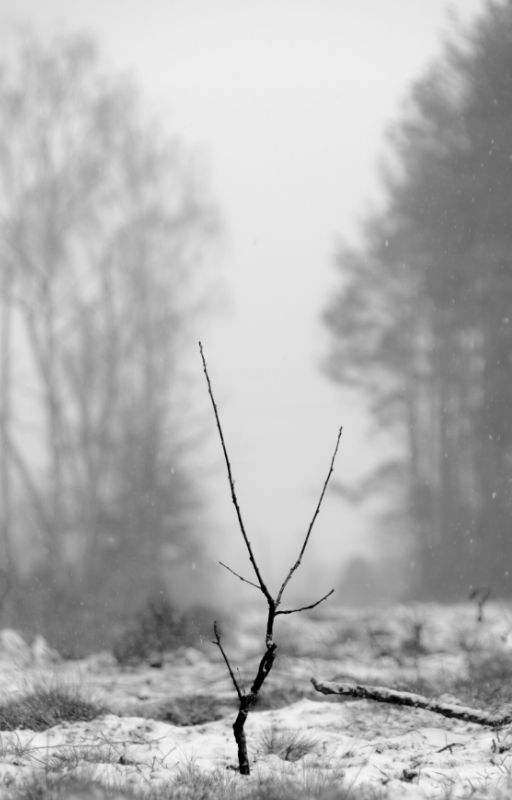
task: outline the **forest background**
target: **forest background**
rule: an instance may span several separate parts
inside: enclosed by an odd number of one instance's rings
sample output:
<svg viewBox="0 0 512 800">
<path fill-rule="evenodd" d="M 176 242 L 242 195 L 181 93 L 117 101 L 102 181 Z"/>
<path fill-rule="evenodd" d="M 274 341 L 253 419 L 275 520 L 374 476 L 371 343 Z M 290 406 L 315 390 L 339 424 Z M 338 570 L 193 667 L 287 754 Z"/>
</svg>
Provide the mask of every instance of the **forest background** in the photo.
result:
<svg viewBox="0 0 512 800">
<path fill-rule="evenodd" d="M 215 273 L 215 252 L 222 235 L 222 214 L 203 178 L 202 165 L 146 113 L 140 93 L 130 80 L 107 67 L 88 36 L 61 36 L 50 43 L 26 33 L 6 57 L 1 86 L 2 253 L 1 332 L 1 519 L 6 617 L 46 630 L 63 607 L 72 624 L 106 625 L 131 612 L 165 581 L 161 564 L 174 567 L 175 595 L 182 593 L 196 572 L 198 584 L 212 570 L 198 568 L 204 548 L 208 471 L 192 468 L 190 458 L 207 436 L 207 419 L 182 360 L 208 314 L 217 311 L 223 276 Z M 377 567 L 358 559 L 339 580 L 341 596 L 354 595 L 349 582 L 388 596 L 457 599 L 478 585 L 508 595 L 511 437 L 508 416 L 510 388 L 508 205 L 511 162 L 508 140 L 512 114 L 511 3 L 490 3 L 471 29 L 457 26 L 443 52 L 411 90 L 388 146 L 382 205 L 363 224 L 359 245 L 339 245 L 334 291 L 324 299 L 325 346 L 316 363 L 339 386 L 365 398 L 378 435 L 371 473 L 338 482 L 338 496 L 363 505 L 379 530 Z M 340 416 L 346 415 L 347 401 L 339 402 Z M 278 439 L 270 435 L 266 457 Z"/>
</svg>

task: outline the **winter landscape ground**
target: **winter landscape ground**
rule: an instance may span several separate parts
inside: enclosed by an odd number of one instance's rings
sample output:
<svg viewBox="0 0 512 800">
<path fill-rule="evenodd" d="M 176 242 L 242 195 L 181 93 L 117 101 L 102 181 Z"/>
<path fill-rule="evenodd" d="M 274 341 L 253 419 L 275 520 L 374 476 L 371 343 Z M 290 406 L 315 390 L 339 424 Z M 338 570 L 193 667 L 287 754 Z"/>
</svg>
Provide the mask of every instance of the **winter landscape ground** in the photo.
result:
<svg viewBox="0 0 512 800">
<path fill-rule="evenodd" d="M 250 713 L 246 727 L 251 763 L 251 776 L 239 776 L 232 728 L 237 702 L 220 653 L 206 637 L 195 647 L 181 647 L 166 653 L 160 668 L 142 664 L 120 666 L 111 653 L 102 653 L 77 661 L 63 661 L 39 639 L 29 644 L 12 631 L 1 631 L 0 797 L 9 800 L 148 798 L 240 798 L 284 800 L 314 798 L 353 800 L 436 798 L 512 798 L 512 727 L 491 728 L 444 717 L 427 711 L 364 700 L 321 695 L 312 687 L 311 678 L 382 685 L 416 692 L 445 701 L 502 713 L 512 708 L 512 607 L 500 602 L 485 604 L 481 621 L 474 603 L 454 606 L 421 605 L 350 611 L 326 605 L 306 614 L 281 619 L 277 627 L 278 657 L 255 710 Z M 225 628 L 225 645 L 244 685 L 250 685 L 263 650 L 264 619 L 258 611 L 247 609 Z"/>
</svg>

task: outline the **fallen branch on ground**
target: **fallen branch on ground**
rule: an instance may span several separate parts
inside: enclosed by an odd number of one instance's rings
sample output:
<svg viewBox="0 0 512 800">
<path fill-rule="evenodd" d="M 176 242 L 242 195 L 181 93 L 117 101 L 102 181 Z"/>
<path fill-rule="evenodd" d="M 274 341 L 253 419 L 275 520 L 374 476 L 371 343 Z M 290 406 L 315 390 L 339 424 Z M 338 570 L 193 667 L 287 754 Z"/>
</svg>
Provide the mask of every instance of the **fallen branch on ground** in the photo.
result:
<svg viewBox="0 0 512 800">
<path fill-rule="evenodd" d="M 512 714 L 500 715 L 489 714 L 480 710 L 452 703 L 445 703 L 430 699 L 422 695 L 410 692 L 390 689 L 386 687 L 344 683 L 321 682 L 312 677 L 311 682 L 316 690 L 324 694 L 332 694 L 392 704 L 424 709 L 447 717 L 490 727 L 497 728 L 512 723 Z"/>
</svg>

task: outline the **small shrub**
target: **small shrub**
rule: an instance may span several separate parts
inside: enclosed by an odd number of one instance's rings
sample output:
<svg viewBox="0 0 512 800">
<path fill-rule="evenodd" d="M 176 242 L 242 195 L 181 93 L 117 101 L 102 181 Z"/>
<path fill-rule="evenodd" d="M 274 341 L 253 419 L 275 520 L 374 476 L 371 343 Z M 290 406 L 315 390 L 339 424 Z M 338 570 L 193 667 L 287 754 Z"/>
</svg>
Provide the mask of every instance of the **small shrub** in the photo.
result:
<svg viewBox="0 0 512 800">
<path fill-rule="evenodd" d="M 156 666 L 161 665 L 164 653 L 174 650 L 182 646 L 198 646 L 206 636 L 210 636 L 212 610 L 198 606 L 183 610 L 176 609 L 162 592 L 148 600 L 147 604 L 137 613 L 134 620 L 115 641 L 112 652 L 119 664 L 124 665 L 150 661 Z"/>
<path fill-rule="evenodd" d="M 0 703 L 0 730 L 9 731 L 20 729 L 27 729 L 35 731 L 42 731 L 62 722 L 90 721 L 104 714 L 108 711 L 103 705 L 84 699 L 76 692 L 66 688 L 52 687 L 48 688 L 38 688 L 22 696 Z"/>
<path fill-rule="evenodd" d="M 198 725 L 217 720 L 223 718 L 226 704 L 209 695 L 190 695 L 176 698 L 160 706 L 156 711 L 152 712 L 152 718 L 162 720 L 178 726 Z"/>
</svg>

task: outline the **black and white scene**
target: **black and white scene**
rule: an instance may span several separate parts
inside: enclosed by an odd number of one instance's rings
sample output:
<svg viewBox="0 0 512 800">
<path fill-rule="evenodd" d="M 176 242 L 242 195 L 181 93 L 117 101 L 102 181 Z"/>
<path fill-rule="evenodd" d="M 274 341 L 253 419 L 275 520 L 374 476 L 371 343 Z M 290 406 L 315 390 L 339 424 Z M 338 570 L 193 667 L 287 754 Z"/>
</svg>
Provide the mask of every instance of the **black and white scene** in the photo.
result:
<svg viewBox="0 0 512 800">
<path fill-rule="evenodd" d="M 0 800 L 511 800 L 512 788 L 512 0 L 11 0 L 0 0 Z"/>
</svg>

